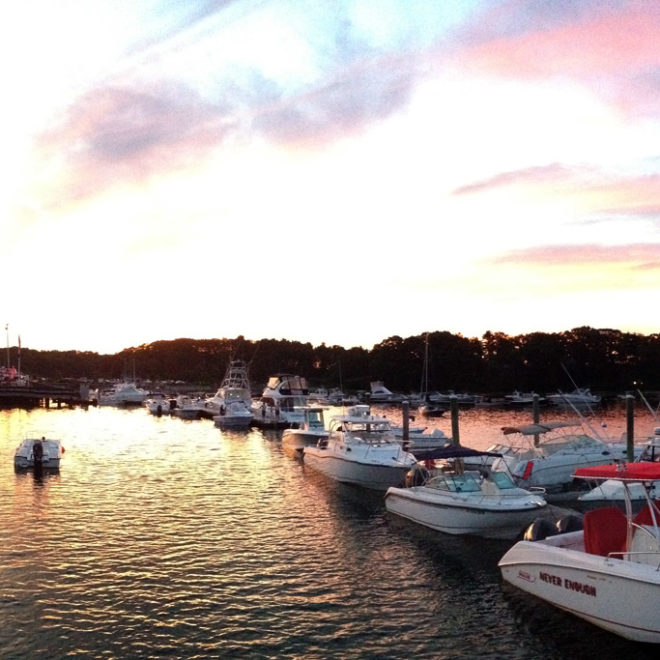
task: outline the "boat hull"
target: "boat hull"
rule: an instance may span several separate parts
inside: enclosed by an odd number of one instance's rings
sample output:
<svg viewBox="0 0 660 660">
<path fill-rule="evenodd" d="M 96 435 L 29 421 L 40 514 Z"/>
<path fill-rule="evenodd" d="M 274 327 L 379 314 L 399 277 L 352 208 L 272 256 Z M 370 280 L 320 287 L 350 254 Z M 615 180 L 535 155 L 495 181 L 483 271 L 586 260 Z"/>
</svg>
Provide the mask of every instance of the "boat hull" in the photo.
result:
<svg viewBox="0 0 660 660">
<path fill-rule="evenodd" d="M 29 470 L 35 467 L 33 459 L 22 456 L 14 456 L 14 466 L 15 470 Z M 60 458 L 52 458 L 48 459 L 42 460 L 40 468 L 45 471 L 59 471 L 60 467 Z"/>
<path fill-rule="evenodd" d="M 318 431 L 299 429 L 284 429 L 282 437 L 282 446 L 301 454 L 305 447 L 312 447 L 317 445 L 320 440 L 328 438 L 329 432 L 320 430 Z"/>
<path fill-rule="evenodd" d="M 390 488 L 385 496 L 385 506 L 389 512 L 434 530 L 453 535 L 473 535 L 488 538 L 511 539 L 516 538 L 541 513 L 545 506 L 536 504 L 492 506 L 472 504 L 459 498 L 454 499 L 449 495 L 430 493 L 422 487 Z"/>
<path fill-rule="evenodd" d="M 403 463 L 381 464 L 361 462 L 352 460 L 330 453 L 326 450 L 313 447 L 305 447 L 303 451 L 303 458 L 305 465 L 337 481 L 356 485 L 373 490 L 385 491 L 390 487 L 402 484 L 411 466 Z"/>
<path fill-rule="evenodd" d="M 502 558 L 499 563 L 503 579 L 515 587 L 604 629 L 631 640 L 649 643 L 660 643 L 660 572 L 653 566 L 588 554 L 583 551 L 583 532 L 579 531 L 549 538 L 542 542 L 522 541 L 515 544 Z"/>
</svg>

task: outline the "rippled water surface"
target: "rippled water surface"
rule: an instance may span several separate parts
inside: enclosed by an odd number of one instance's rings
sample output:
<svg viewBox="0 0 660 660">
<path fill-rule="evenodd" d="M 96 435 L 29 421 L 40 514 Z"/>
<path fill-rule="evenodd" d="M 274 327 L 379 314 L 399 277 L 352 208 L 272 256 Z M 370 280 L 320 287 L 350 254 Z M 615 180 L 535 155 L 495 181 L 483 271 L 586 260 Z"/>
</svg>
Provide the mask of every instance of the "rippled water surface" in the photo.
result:
<svg viewBox="0 0 660 660">
<path fill-rule="evenodd" d="M 382 495 L 333 483 L 283 453 L 278 432 L 222 432 L 210 422 L 151 417 L 144 409 L 91 408 L 86 410 L 0 411 L 0 658 L 65 657 L 443 658 L 487 658 L 652 657 L 648 647 L 629 643 L 504 587 L 496 563 L 512 543 L 445 536 L 394 519 L 385 512 Z M 60 473 L 38 477 L 13 471 L 13 449 L 29 431 L 60 438 L 66 449 Z M 481 449 L 500 438 L 499 426 L 529 420 L 531 414 L 474 410 L 461 413 L 461 443 Z M 616 437 L 626 426 L 622 410 L 608 415 L 608 430 Z M 635 426 L 639 433 L 649 431 L 653 421 L 642 413 Z M 449 419 L 430 422 L 450 433 Z M 398 411 L 386 410 L 397 423 Z"/>
</svg>

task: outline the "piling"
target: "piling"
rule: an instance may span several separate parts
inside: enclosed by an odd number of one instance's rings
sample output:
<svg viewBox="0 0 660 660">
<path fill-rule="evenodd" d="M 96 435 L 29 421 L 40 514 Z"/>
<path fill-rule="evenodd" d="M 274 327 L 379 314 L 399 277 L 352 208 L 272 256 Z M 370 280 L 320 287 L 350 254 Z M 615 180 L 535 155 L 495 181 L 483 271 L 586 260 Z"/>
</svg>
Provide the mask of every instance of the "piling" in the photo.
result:
<svg viewBox="0 0 660 660">
<path fill-rule="evenodd" d="M 409 401 L 402 401 L 402 430 L 403 438 L 402 443 L 403 449 L 407 451 L 409 446 Z"/>
<path fill-rule="evenodd" d="M 452 446 L 460 446 L 459 429 L 459 414 L 458 399 L 455 395 L 451 395 L 450 398 L 451 424 L 451 442 Z"/>
<path fill-rule="evenodd" d="M 533 412 L 533 424 L 539 424 L 540 420 L 540 412 L 539 395 L 535 393 L 533 395 L 532 414 Z M 538 433 L 533 436 L 534 447 L 538 447 L 540 443 L 540 437 Z"/>
<path fill-rule="evenodd" d="M 627 460 L 632 462 L 634 459 L 634 399 L 633 395 L 628 393 L 626 396 L 626 438 Z"/>
</svg>

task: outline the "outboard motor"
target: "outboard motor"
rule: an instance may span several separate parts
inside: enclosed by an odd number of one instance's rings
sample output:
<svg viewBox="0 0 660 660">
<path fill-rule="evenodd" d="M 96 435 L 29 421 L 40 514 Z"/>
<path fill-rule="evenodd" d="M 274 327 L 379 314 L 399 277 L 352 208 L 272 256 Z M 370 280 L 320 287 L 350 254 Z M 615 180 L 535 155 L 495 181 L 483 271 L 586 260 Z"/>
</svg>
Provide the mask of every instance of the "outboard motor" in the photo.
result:
<svg viewBox="0 0 660 660">
<path fill-rule="evenodd" d="M 569 514 L 562 517 L 556 522 L 557 533 L 562 534 L 577 531 L 583 529 L 583 521 L 582 517 L 574 514 Z"/>
<path fill-rule="evenodd" d="M 405 480 L 405 486 L 407 487 L 420 486 L 424 484 L 430 475 L 429 471 L 421 464 L 415 464 L 406 475 Z"/>
<path fill-rule="evenodd" d="M 526 530 L 524 534 L 523 539 L 527 541 L 538 541 L 557 534 L 558 532 L 557 528 L 548 518 L 537 518 Z"/>
</svg>

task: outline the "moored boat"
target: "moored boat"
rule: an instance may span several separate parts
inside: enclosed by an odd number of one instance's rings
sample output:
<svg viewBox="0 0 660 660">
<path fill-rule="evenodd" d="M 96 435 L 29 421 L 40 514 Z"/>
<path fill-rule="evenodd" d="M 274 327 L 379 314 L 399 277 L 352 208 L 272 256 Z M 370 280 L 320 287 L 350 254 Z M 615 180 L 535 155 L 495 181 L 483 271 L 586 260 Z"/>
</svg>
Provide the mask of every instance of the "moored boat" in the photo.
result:
<svg viewBox="0 0 660 660">
<path fill-rule="evenodd" d="M 60 468 L 60 463 L 64 450 L 60 440 L 49 438 L 42 436 L 41 438 L 35 437 L 26 437 L 15 450 L 14 459 L 14 466 L 15 470 L 27 470 L 32 469 L 37 470 L 58 471 Z"/>
<path fill-rule="evenodd" d="M 403 483 L 406 473 L 416 462 L 416 458 L 410 453 L 404 450 L 395 437 L 388 419 L 384 417 L 365 414 L 362 409 L 369 406 L 355 406 L 348 414 L 335 417 L 330 421 L 328 438 L 319 440 L 316 446 L 305 446 L 303 450 L 303 458 L 305 465 L 339 482 L 349 483 L 373 490 L 385 490 L 389 487 Z"/>
<path fill-rule="evenodd" d="M 245 362 L 241 360 L 235 359 L 230 361 L 221 384 L 214 396 L 207 399 L 207 405 L 211 412 L 215 425 L 221 428 L 246 428 L 251 424 L 253 419 L 250 383 L 248 373 L 248 368 Z"/>
<path fill-rule="evenodd" d="M 411 475 L 413 482 L 407 487 L 392 487 L 387 490 L 385 497 L 386 508 L 389 512 L 434 530 L 455 535 L 473 535 L 489 538 L 515 538 L 548 506 L 542 495 L 518 488 L 506 472 L 493 472 L 484 462 L 479 470 L 456 469 L 457 462 L 469 456 L 474 459 L 487 458 L 489 454 L 458 446 L 441 449 L 427 454 L 428 459 L 452 460 L 454 468 L 428 469 L 420 464 Z M 414 482 L 415 474 L 421 475 L 420 483 Z"/>
<path fill-rule="evenodd" d="M 306 446 L 316 446 L 320 440 L 328 439 L 329 431 L 325 428 L 324 415 L 324 408 L 319 406 L 310 406 L 303 410 L 303 421 L 298 428 L 291 428 L 285 429 L 282 433 L 282 447 L 290 453 L 302 455 L 303 451 Z"/>
<path fill-rule="evenodd" d="M 626 514 L 618 507 L 609 506 L 584 513 L 583 529 L 532 540 L 520 540 L 498 561 L 503 579 L 517 588 L 608 631 L 637 642 L 660 643 L 660 570 L 660 532 L 658 528 L 660 509 L 657 501 L 647 496 L 645 507 L 633 516 L 630 497 L 626 494 Z M 619 480 L 627 494 L 630 485 L 660 480 L 660 463 L 628 463 L 580 468 L 574 472 L 577 479 Z"/>
<path fill-rule="evenodd" d="M 257 426 L 268 428 L 294 428 L 304 423 L 304 409 L 309 405 L 309 387 L 305 378 L 296 375 L 286 374 L 278 374 L 269 379 L 262 393 L 261 398 L 252 402 L 253 423 Z"/>
</svg>

